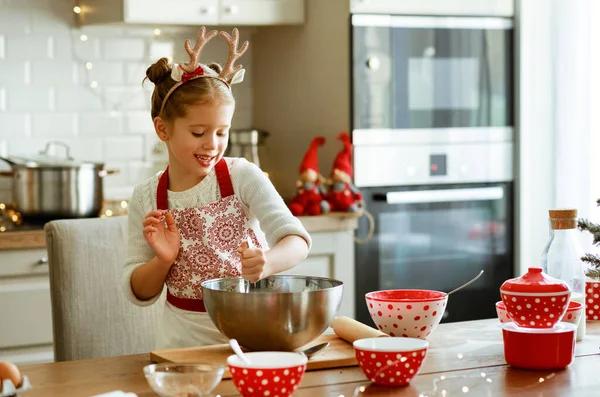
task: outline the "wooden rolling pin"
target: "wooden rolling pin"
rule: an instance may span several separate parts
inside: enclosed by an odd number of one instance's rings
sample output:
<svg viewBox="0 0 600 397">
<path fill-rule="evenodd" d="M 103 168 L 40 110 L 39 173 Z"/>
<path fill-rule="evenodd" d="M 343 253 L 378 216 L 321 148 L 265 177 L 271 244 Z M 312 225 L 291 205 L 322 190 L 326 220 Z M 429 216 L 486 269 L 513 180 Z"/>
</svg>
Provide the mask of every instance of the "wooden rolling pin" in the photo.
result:
<svg viewBox="0 0 600 397">
<path fill-rule="evenodd" d="M 382 337 L 387 337 L 388 335 L 379 330 L 361 323 L 351 318 L 343 316 L 335 317 L 331 325 L 336 335 L 350 343 L 352 343 L 356 340 L 365 338 Z"/>
</svg>

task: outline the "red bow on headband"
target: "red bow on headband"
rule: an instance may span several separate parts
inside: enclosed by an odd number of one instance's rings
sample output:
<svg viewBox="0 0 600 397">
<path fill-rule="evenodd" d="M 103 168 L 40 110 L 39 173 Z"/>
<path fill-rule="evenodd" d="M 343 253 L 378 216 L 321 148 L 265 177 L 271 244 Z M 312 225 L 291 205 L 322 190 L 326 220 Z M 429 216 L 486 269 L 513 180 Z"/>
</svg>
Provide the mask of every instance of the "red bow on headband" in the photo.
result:
<svg viewBox="0 0 600 397">
<path fill-rule="evenodd" d="M 204 75 L 204 71 L 202 67 L 200 66 L 198 66 L 193 72 L 189 73 L 183 73 L 181 79 L 182 83 L 185 83 L 194 77 L 200 76 Z"/>
</svg>

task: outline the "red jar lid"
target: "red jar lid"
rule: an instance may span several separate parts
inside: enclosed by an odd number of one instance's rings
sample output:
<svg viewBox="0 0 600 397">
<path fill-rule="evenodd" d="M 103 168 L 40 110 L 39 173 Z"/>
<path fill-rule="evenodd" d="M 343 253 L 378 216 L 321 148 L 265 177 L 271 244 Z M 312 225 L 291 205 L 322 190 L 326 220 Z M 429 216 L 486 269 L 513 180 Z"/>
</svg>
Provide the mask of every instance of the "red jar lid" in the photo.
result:
<svg viewBox="0 0 600 397">
<path fill-rule="evenodd" d="M 540 267 L 530 267 L 527 273 L 520 277 L 507 280 L 502 285 L 500 291 L 526 293 L 553 293 L 566 292 L 570 290 L 568 285 L 561 280 L 552 277 L 544 273 Z"/>
</svg>

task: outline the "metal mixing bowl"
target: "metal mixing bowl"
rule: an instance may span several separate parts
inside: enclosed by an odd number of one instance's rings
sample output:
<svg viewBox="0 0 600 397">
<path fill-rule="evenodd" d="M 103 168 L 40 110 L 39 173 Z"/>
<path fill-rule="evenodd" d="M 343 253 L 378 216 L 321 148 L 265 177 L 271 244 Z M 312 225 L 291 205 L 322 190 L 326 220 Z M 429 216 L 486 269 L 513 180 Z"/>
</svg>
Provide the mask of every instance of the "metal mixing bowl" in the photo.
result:
<svg viewBox="0 0 600 397">
<path fill-rule="evenodd" d="M 332 322 L 340 306 L 343 293 L 343 282 L 334 279 L 317 277 L 290 275 L 276 275 L 264 279 L 256 283 L 251 283 L 239 277 L 214 279 L 201 283 L 205 307 L 216 327 L 226 336 L 231 339 L 237 339 L 241 345 L 251 350 L 262 351 L 292 351 L 312 341 L 322 334 Z"/>
</svg>

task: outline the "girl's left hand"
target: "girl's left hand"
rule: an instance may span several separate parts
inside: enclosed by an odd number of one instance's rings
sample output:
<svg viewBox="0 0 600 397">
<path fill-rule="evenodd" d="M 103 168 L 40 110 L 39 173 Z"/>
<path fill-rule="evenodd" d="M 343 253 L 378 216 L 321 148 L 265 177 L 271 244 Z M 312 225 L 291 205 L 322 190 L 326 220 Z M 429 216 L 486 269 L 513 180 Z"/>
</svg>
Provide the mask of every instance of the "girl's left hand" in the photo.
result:
<svg viewBox="0 0 600 397">
<path fill-rule="evenodd" d="M 257 282 L 266 276 L 265 272 L 266 258 L 265 251 L 259 248 L 250 248 L 248 242 L 242 242 L 240 246 L 237 250 L 241 255 L 242 273 L 242 277 L 246 280 L 252 282 Z"/>
</svg>

